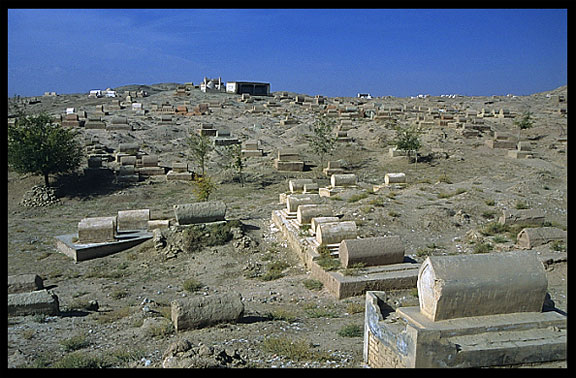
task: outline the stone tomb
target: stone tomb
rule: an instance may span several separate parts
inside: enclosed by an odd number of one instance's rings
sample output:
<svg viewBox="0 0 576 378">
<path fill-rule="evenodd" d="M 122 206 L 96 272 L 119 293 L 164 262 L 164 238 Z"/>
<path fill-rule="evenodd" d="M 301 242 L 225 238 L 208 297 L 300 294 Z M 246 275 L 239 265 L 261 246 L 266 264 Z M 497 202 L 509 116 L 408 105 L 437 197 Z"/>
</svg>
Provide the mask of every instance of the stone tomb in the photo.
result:
<svg viewBox="0 0 576 378">
<path fill-rule="evenodd" d="M 412 288 L 416 286 L 418 269 L 419 265 L 410 259 L 404 258 L 404 250 L 398 238 L 389 236 L 382 239 L 378 238 L 357 239 L 357 227 L 354 221 L 341 221 L 339 217 L 335 216 L 331 207 L 321 202 L 321 197 L 317 195 L 299 194 L 286 195 L 286 208 L 272 212 L 272 220 L 282 233 L 289 246 L 301 259 L 310 271 L 312 277 L 321 281 L 328 290 L 339 299 L 362 294 L 369 290 L 377 288 L 381 290 Z M 327 271 L 317 262 L 321 256 L 317 249 L 321 246 L 327 246 L 332 255 L 345 262 L 342 267 L 346 268 L 353 264 L 364 263 L 361 275 L 345 275 L 339 271 Z M 291 189 L 296 190 L 307 183 L 292 179 Z M 309 223 L 311 226 L 308 234 L 302 232 L 301 226 Z"/>
<path fill-rule="evenodd" d="M 332 174 L 330 178 L 331 185 L 327 187 L 321 187 L 318 189 L 319 195 L 323 197 L 341 196 L 347 196 L 361 193 L 364 190 L 357 186 L 357 175 L 350 173 L 344 173 L 340 174 Z"/>
<path fill-rule="evenodd" d="M 543 265 L 534 252 L 515 252 L 450 256 L 429 256 L 421 266 L 418 275 L 418 287 L 419 306 L 401 307 L 394 311 L 386 302 L 385 292 L 370 291 L 366 293 L 363 357 L 370 367 L 414 367 L 418 368 L 441 367 L 482 367 L 540 363 L 566 359 L 566 316 L 554 311 L 543 311 L 548 282 Z"/>
<path fill-rule="evenodd" d="M 304 163 L 301 158 L 299 153 L 294 150 L 289 149 L 278 151 L 277 157 L 274 161 L 274 167 L 279 171 L 304 171 Z"/>
<path fill-rule="evenodd" d="M 259 157 L 263 156 L 263 149 L 260 148 L 260 141 L 258 140 L 248 140 L 244 142 L 243 147 L 241 151 L 242 155 L 246 157 Z"/>
<path fill-rule="evenodd" d="M 169 181 L 176 180 L 180 180 L 191 181 L 193 178 L 193 174 L 188 169 L 188 163 L 174 162 L 172 164 L 172 168 L 166 175 L 166 179 Z"/>
<path fill-rule="evenodd" d="M 82 219 L 78 224 L 78 233 L 55 236 L 56 246 L 59 251 L 72 258 L 76 262 L 104 256 L 111 254 L 130 248 L 152 238 L 152 233 L 148 231 L 150 219 L 150 213 L 149 209 L 142 209 L 140 210 L 133 210 L 119 211 L 116 216 L 108 217 L 91 217 Z"/>
</svg>

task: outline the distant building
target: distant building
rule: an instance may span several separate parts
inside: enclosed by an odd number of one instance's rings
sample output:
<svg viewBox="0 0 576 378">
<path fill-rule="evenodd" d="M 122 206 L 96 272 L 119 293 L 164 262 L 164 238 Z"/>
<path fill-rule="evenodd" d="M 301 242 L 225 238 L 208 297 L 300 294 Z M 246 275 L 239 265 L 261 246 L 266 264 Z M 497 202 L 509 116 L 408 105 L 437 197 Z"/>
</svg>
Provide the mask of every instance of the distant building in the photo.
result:
<svg viewBox="0 0 576 378">
<path fill-rule="evenodd" d="M 230 93 L 243 94 L 245 93 L 256 96 L 270 96 L 270 84 L 261 82 L 252 82 L 236 81 L 234 82 L 226 82 L 226 92 Z"/>
<path fill-rule="evenodd" d="M 222 92 L 224 91 L 224 87 L 221 78 L 208 79 L 207 77 L 204 77 L 204 79 L 200 86 L 201 91 L 205 93 L 208 92 Z"/>
<path fill-rule="evenodd" d="M 372 99 L 372 98 L 371 94 L 367 93 L 358 93 L 357 96 L 359 98 Z"/>
</svg>

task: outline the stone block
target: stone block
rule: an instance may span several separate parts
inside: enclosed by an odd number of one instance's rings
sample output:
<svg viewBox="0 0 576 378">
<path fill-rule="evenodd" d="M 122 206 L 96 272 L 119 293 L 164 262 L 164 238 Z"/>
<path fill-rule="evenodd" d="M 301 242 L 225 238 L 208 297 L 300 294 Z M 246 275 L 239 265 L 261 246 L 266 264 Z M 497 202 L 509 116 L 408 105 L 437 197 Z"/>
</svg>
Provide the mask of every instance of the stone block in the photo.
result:
<svg viewBox="0 0 576 378">
<path fill-rule="evenodd" d="M 297 221 L 301 224 L 310 224 L 312 218 L 333 216 L 333 211 L 331 206 L 326 204 L 304 204 L 298 206 L 297 211 Z"/>
<path fill-rule="evenodd" d="M 331 185 L 332 187 L 349 186 L 355 186 L 357 182 L 357 176 L 354 174 L 333 174 L 331 177 Z"/>
<path fill-rule="evenodd" d="M 91 217 L 82 219 L 78 225 L 78 244 L 99 243 L 115 241 L 117 219 L 115 217 Z"/>
<path fill-rule="evenodd" d="M 542 226 L 545 220 L 545 215 L 541 210 L 537 209 L 511 209 L 509 210 L 504 210 L 502 216 L 499 217 L 498 222 L 501 224 L 505 224 L 509 225 L 518 224 L 533 225 Z"/>
<path fill-rule="evenodd" d="M 388 236 L 384 237 L 375 237 L 355 239 L 346 239 L 341 241 L 339 247 L 339 258 L 342 266 L 346 268 L 352 265 L 360 263 L 366 266 L 386 265 L 399 263 L 403 263 L 405 248 L 401 241 L 399 236 Z"/>
<path fill-rule="evenodd" d="M 314 179 L 293 179 L 289 181 L 289 188 L 291 193 L 300 193 L 303 191 L 304 187 L 305 184 L 309 184 L 314 183 Z"/>
<path fill-rule="evenodd" d="M 226 205 L 223 201 L 207 201 L 205 202 L 201 202 L 186 204 L 174 205 L 175 216 L 178 224 L 183 225 L 202 223 L 221 221 L 225 221 Z"/>
<path fill-rule="evenodd" d="M 419 271 L 417 286 L 421 313 L 432 321 L 469 317 L 520 312 L 541 312 L 543 305 L 548 283 L 544 267 L 535 253 L 523 252 L 508 252 L 504 253 L 445 256 L 429 256 L 422 264 Z"/>
<path fill-rule="evenodd" d="M 36 274 L 20 274 L 16 275 L 8 275 L 8 294 L 36 291 L 44 288 L 43 283 L 43 279 Z"/>
<path fill-rule="evenodd" d="M 244 305 L 240 294 L 234 293 L 226 293 L 207 296 L 197 296 L 190 298 L 174 300 L 171 304 L 171 318 L 176 331 L 178 332 L 190 329 L 197 329 L 225 322 L 236 322 L 242 318 L 244 311 Z"/>
<path fill-rule="evenodd" d="M 118 211 L 117 218 L 117 231 L 121 232 L 139 230 L 146 230 L 148 227 L 148 222 L 150 218 L 150 209 L 140 209 L 138 210 L 126 210 Z"/>
<path fill-rule="evenodd" d="M 404 173 L 387 173 L 385 176 L 385 185 L 396 184 L 402 184 L 406 183 L 406 177 Z"/>
<path fill-rule="evenodd" d="M 156 155 L 143 155 L 141 159 L 142 165 L 142 167 L 154 167 L 158 166 L 158 156 Z"/>
<path fill-rule="evenodd" d="M 343 222 L 325 223 L 321 223 L 317 226 L 316 231 L 316 240 L 321 246 L 325 246 L 331 244 L 339 244 L 342 240 L 349 239 L 355 239 L 357 236 L 357 229 L 355 221 L 341 221 Z"/>
<path fill-rule="evenodd" d="M 166 174 L 166 179 L 169 181 L 175 181 L 179 180 L 192 181 L 193 179 L 193 174 L 190 172 L 176 172 L 174 170 L 170 171 Z"/>
<path fill-rule="evenodd" d="M 310 221 L 312 233 L 313 231 L 314 235 L 319 224 L 326 223 L 330 223 L 339 222 L 339 218 L 335 216 L 327 216 L 325 217 L 313 217 Z"/>
<path fill-rule="evenodd" d="M 543 245 L 553 241 L 560 241 L 564 242 L 567 238 L 567 232 L 561 229 L 553 227 L 540 227 L 536 228 L 525 228 L 518 233 L 516 245 L 520 248 L 525 249 L 531 249 L 537 246 Z"/>
<path fill-rule="evenodd" d="M 304 162 L 302 161 L 281 161 L 275 158 L 274 163 L 274 167 L 279 171 L 303 171 L 304 169 Z"/>
<path fill-rule="evenodd" d="M 8 294 L 8 300 L 7 311 L 8 315 L 17 316 L 23 316 L 36 314 L 55 315 L 59 315 L 59 303 L 57 295 L 50 291 L 45 289 L 24 293 Z"/>
<path fill-rule="evenodd" d="M 298 206 L 308 204 L 319 204 L 323 201 L 318 194 L 291 194 L 286 197 L 286 203 L 287 207 L 286 208 L 288 213 L 297 213 Z"/>
</svg>

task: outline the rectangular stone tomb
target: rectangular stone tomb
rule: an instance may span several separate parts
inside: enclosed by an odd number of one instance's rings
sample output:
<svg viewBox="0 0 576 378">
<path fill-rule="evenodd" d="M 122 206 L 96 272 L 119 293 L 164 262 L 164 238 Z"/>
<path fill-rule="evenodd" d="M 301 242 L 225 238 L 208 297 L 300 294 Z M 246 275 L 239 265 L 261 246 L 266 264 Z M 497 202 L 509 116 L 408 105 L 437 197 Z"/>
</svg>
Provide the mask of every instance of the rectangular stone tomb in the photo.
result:
<svg viewBox="0 0 576 378">
<path fill-rule="evenodd" d="M 382 291 L 367 291 L 366 296 L 363 357 L 366 364 L 373 368 L 458 368 L 504 366 L 511 366 L 521 364 L 535 364 L 566 359 L 566 317 L 554 311 L 504 314 L 457 319 L 434 322 L 421 314 L 418 307 L 404 307 L 394 311 L 386 302 L 386 293 Z"/>
<path fill-rule="evenodd" d="M 289 248 L 297 254 L 309 270 L 312 278 L 320 280 L 328 291 L 338 299 L 364 294 L 368 290 L 388 290 L 412 288 L 416 286 L 419 265 L 406 258 L 401 263 L 385 265 L 369 266 L 363 267 L 360 275 L 346 275 L 339 271 L 327 271 L 318 264 L 319 255 L 317 250 L 320 245 L 315 236 L 303 236 L 300 230 L 300 224 L 295 217 L 289 216 L 286 210 L 277 210 L 272 212 L 272 219 L 275 225 L 279 228 L 288 244 Z M 316 231 L 325 224 L 344 223 L 346 228 L 346 222 L 334 222 L 338 217 L 318 217 L 312 219 L 311 224 L 316 225 Z M 331 246 L 337 246 L 342 237 L 356 238 L 355 226 L 349 225 L 348 232 L 336 232 L 341 238 L 335 237 Z M 327 228 L 321 238 L 326 238 Z M 322 223 L 323 219 L 333 222 Z"/>
<path fill-rule="evenodd" d="M 16 275 L 12 275 L 8 276 L 8 293 L 10 294 L 35 291 L 43 289 L 44 287 L 42 278 L 36 274 L 20 274 Z"/>
<path fill-rule="evenodd" d="M 115 241 L 117 219 L 114 217 L 92 217 L 88 218 L 85 218 L 80 221 L 78 225 L 78 242 L 83 244 L 90 243 L 94 243 L 111 242 Z"/>
<path fill-rule="evenodd" d="M 152 232 L 144 231 L 136 231 L 134 232 L 128 232 L 118 233 L 113 241 L 92 243 L 79 243 L 76 234 L 68 234 L 55 237 L 56 248 L 62 253 L 70 257 L 76 262 L 84 261 L 95 258 L 102 257 L 122 251 L 133 247 L 153 237 Z"/>
<path fill-rule="evenodd" d="M 118 211 L 117 220 L 117 231 L 120 232 L 140 230 L 147 230 L 148 226 L 148 222 L 150 218 L 150 209 L 141 209 L 139 210 L 128 210 Z"/>
<path fill-rule="evenodd" d="M 395 310 L 387 304 L 386 292 L 380 291 L 366 291 L 363 358 L 368 365 L 375 368 L 397 368 L 401 367 L 430 368 L 511 366 L 526 364 L 531 365 L 566 359 L 567 333 L 567 317 L 556 311 L 542 311 L 547 285 L 546 275 L 542 264 L 534 252 L 508 252 L 489 255 L 431 256 L 420 267 L 418 282 L 418 291 L 420 306 L 402 307 Z"/>
<path fill-rule="evenodd" d="M 29 292 L 12 294 L 8 294 L 7 311 L 8 315 L 15 316 L 23 316 L 36 314 L 53 315 L 59 315 L 59 303 L 57 295 L 52 292 L 45 289 Z"/>
</svg>

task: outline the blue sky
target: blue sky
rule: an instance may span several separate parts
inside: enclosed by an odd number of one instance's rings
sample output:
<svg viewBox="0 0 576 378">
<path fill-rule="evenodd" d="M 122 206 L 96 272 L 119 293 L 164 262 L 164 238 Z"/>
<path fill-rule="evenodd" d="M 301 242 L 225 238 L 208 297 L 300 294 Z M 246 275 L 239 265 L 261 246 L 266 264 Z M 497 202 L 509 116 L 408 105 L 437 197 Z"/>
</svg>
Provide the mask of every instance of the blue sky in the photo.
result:
<svg viewBox="0 0 576 378">
<path fill-rule="evenodd" d="M 509 93 L 523 95 L 554 89 L 567 83 L 567 9 L 36 9 L 8 9 L 8 95 L 36 96 L 50 90 L 59 93 L 86 93 L 90 90 L 132 84 L 150 84 L 166 82 L 200 82 L 205 77 L 222 77 L 222 81 L 262 81 L 271 83 L 271 91 L 286 91 L 325 96 L 355 96 L 358 92 L 401 97 L 421 94 L 504 95 Z"/>
</svg>

